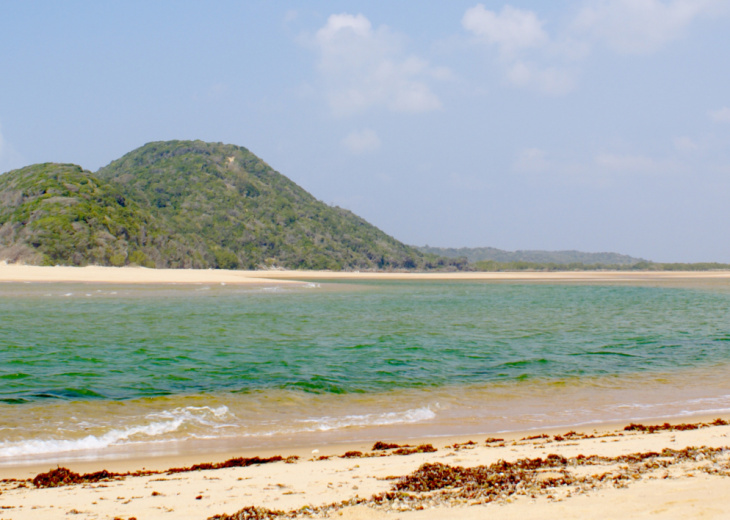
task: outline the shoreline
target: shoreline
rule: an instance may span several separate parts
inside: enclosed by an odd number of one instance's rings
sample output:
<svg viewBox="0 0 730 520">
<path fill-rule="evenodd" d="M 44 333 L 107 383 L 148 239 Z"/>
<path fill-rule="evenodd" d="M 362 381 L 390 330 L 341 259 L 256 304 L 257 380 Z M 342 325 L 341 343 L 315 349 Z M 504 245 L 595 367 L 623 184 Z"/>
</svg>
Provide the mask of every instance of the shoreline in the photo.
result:
<svg viewBox="0 0 730 520">
<path fill-rule="evenodd" d="M 450 515 L 468 518 L 600 518 L 601 506 L 619 499 L 628 511 L 656 513 L 671 504 L 671 518 L 686 518 L 688 511 L 701 512 L 711 518 L 721 518 L 725 511 L 723 499 L 730 475 L 730 414 L 662 421 L 648 421 L 633 429 L 622 423 L 504 434 L 407 440 L 412 449 L 430 443 L 436 451 L 400 454 L 374 450 L 374 443 L 296 448 L 275 453 L 262 450 L 207 457 L 202 455 L 156 460 L 131 460 L 121 464 L 86 463 L 62 465 L 77 474 L 90 473 L 103 470 L 120 473 L 143 471 L 155 473 L 49 488 L 37 488 L 29 482 L 17 482 L 54 469 L 54 465 L 12 472 L 0 468 L 0 479 L 0 489 L 7 518 L 56 518 L 73 512 L 79 518 L 155 518 L 163 512 L 175 513 L 169 518 L 202 519 L 225 513 L 230 515 L 248 506 L 288 512 L 309 508 L 310 517 L 321 518 L 323 514 L 346 519 L 435 519 Z M 519 471 L 525 486 L 512 489 L 503 484 L 498 495 L 490 496 L 480 487 L 473 496 L 460 487 L 445 486 L 428 493 L 410 490 L 392 492 L 399 479 L 414 474 L 427 463 L 443 473 L 450 467 L 470 468 L 498 463 L 507 464 L 503 471 Z M 229 456 L 243 459 L 299 456 L 297 460 L 178 472 L 166 471 L 210 462 L 221 463 Z M 566 459 L 558 464 L 549 463 L 550 455 Z M 691 490 L 681 498 L 674 490 Z M 526 465 L 519 460 L 542 460 Z M 403 446 L 403 441 L 381 440 Z M 261 515 L 244 518 L 270 518 Z"/>
<path fill-rule="evenodd" d="M 65 282 L 88 283 L 155 284 L 233 284 L 237 285 L 282 284 L 296 285 L 310 281 L 382 281 L 391 280 L 406 281 L 411 280 L 428 281 L 513 281 L 536 282 L 614 282 L 635 283 L 658 282 L 693 282 L 730 281 L 730 271 L 586 271 L 520 272 L 348 272 L 281 270 L 259 270 L 255 271 L 200 269 L 152 269 L 140 267 L 62 266 L 30 266 L 0 262 L 0 282 L 33 282 L 42 283 Z"/>
<path fill-rule="evenodd" d="M 190 466 L 206 462 L 218 463 L 236 457 L 273 457 L 279 455 L 283 457 L 296 456 L 302 459 L 310 458 L 315 454 L 319 456 L 336 456 L 351 451 L 367 451 L 377 440 L 404 445 L 416 445 L 431 444 L 435 446 L 466 443 L 471 440 L 499 437 L 508 442 L 516 441 L 522 438 L 545 435 L 552 436 L 571 431 L 586 435 L 620 430 L 630 424 L 657 425 L 668 424 L 672 425 L 710 423 L 718 418 L 730 422 L 730 412 L 699 412 L 689 415 L 660 417 L 630 420 L 610 420 L 570 425 L 551 426 L 490 432 L 400 435 L 384 432 L 384 435 L 358 439 L 316 440 L 310 437 L 303 442 L 280 443 L 270 446 L 244 446 L 237 448 L 230 446 L 223 449 L 208 449 L 203 445 L 191 444 L 189 448 L 175 453 L 158 453 L 120 452 L 117 456 L 93 458 L 89 456 L 83 456 L 76 459 L 65 459 L 61 456 L 41 461 L 22 461 L 17 464 L 0 464 L 0 479 L 26 479 L 56 467 L 66 467 L 77 473 L 90 473 L 103 470 L 122 473 L 132 473 L 142 470 L 165 472 L 168 468 Z M 727 442 L 730 451 L 730 433 Z"/>
</svg>

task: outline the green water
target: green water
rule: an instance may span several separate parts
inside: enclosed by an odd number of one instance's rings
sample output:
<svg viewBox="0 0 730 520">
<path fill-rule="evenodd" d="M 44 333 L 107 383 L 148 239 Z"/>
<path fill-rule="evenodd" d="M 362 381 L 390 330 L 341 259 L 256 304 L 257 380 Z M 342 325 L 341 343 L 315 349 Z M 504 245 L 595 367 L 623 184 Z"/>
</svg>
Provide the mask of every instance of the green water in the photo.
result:
<svg viewBox="0 0 730 520">
<path fill-rule="evenodd" d="M 22 403 L 45 399 L 129 399 L 152 396 L 217 392 L 245 392 L 262 389 L 293 389 L 321 393 L 379 392 L 399 388 L 468 384 L 533 379 L 556 380 L 614 374 L 660 372 L 727 362 L 730 357 L 730 294 L 715 292 L 645 287 L 546 285 L 503 285 L 483 283 L 416 283 L 410 282 L 286 290 L 254 291 L 229 286 L 182 288 L 12 285 L 0 288 L 0 401 Z"/>
<path fill-rule="evenodd" d="M 308 287 L 150 286 L 67 284 L 0 284 L 0 459 L 168 440 L 211 438 L 264 439 L 304 432 L 328 432 L 409 424 L 432 425 L 432 432 L 447 433 L 457 427 L 479 431 L 648 415 L 730 409 L 730 390 L 725 383 L 730 359 L 730 291 L 723 289 L 604 285 L 410 281 L 312 284 Z"/>
</svg>

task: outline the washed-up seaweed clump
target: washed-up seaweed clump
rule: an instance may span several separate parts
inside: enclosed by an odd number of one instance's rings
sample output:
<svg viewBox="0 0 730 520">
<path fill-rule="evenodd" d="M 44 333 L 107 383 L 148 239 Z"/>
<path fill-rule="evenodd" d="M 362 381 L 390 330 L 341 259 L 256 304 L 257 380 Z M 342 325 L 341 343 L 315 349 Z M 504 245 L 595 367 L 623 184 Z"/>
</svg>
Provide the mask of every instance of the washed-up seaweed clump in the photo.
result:
<svg viewBox="0 0 730 520">
<path fill-rule="evenodd" d="M 83 474 L 76 473 L 64 467 L 59 467 L 48 472 L 39 474 L 33 478 L 32 483 L 38 488 L 47 488 L 64 486 L 74 484 L 89 483 L 112 480 L 122 478 L 125 474 L 114 473 L 103 470 L 98 472 Z"/>
<path fill-rule="evenodd" d="M 208 520 L 271 520 L 280 518 L 286 514 L 285 512 L 277 510 L 272 510 L 265 508 L 250 506 L 252 507 L 246 507 L 230 515 L 226 514 L 216 515 L 208 518 Z"/>
<path fill-rule="evenodd" d="M 232 458 L 220 463 L 205 463 L 197 464 L 189 467 L 171 468 L 165 473 L 171 474 L 194 471 L 222 469 L 226 468 L 243 467 L 254 465 L 258 465 L 282 461 L 289 462 L 295 461 L 299 457 L 293 456 L 286 459 L 279 455 L 267 458 L 254 457 L 248 458 Z"/>
<path fill-rule="evenodd" d="M 625 427 L 623 431 L 637 431 L 645 433 L 655 433 L 661 431 L 686 431 L 709 427 L 712 426 L 725 426 L 729 424 L 728 421 L 719 418 L 710 423 L 685 423 L 673 425 L 665 422 L 664 424 L 658 425 L 647 425 L 632 423 Z"/>
<path fill-rule="evenodd" d="M 392 452 L 395 455 L 409 455 L 419 453 L 432 453 L 438 451 L 433 445 L 429 444 L 424 444 L 414 447 L 402 447 L 397 449 Z"/>
<path fill-rule="evenodd" d="M 48 472 L 39 474 L 31 480 L 37 488 L 57 487 L 78 484 L 122 479 L 126 477 L 143 476 L 162 474 L 171 474 L 204 470 L 212 470 L 257 465 L 283 461 L 287 463 L 292 463 L 298 460 L 299 456 L 290 456 L 286 458 L 278 455 L 267 458 L 254 457 L 248 458 L 234 458 L 218 463 L 202 463 L 187 467 L 171 468 L 164 471 L 150 471 L 146 470 L 122 473 L 116 473 L 105 470 L 81 475 L 63 467 L 59 467 Z"/>
<path fill-rule="evenodd" d="M 505 493 L 512 494 L 520 487 L 539 481 L 541 488 L 572 484 L 575 479 L 566 473 L 548 478 L 538 478 L 537 470 L 549 468 L 565 468 L 569 460 L 557 455 L 550 455 L 545 459 L 539 458 L 518 460 L 512 463 L 502 461 L 486 466 L 467 468 L 446 465 L 441 463 L 427 463 L 411 474 L 404 477 L 394 484 L 394 490 L 424 493 L 437 490 L 460 488 L 462 493 L 472 498 L 477 496 L 492 497 Z"/>
<path fill-rule="evenodd" d="M 393 443 L 387 443 L 382 441 L 378 441 L 373 445 L 372 450 L 375 451 L 381 451 L 399 448 L 404 447 L 408 447 L 408 445 L 403 446 Z"/>
<path fill-rule="evenodd" d="M 373 452 L 368 453 L 364 453 L 360 451 L 349 451 L 340 456 L 340 458 L 350 459 L 351 458 L 362 458 L 381 457 L 393 455 L 403 456 L 404 455 L 410 455 L 418 453 L 430 453 L 438 451 L 432 444 L 423 444 L 415 447 L 408 445 L 386 444 L 379 441 L 373 448 Z M 331 456 L 320 456 L 315 460 L 327 460 Z M 387 450 L 393 450 L 386 453 Z"/>
</svg>

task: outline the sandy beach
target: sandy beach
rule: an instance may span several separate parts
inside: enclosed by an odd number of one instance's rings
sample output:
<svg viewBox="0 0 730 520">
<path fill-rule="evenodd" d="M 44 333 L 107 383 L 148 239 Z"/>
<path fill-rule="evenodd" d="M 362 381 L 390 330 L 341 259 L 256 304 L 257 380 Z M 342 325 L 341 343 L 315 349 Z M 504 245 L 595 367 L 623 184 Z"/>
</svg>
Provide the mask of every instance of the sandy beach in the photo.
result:
<svg viewBox="0 0 730 520">
<path fill-rule="evenodd" d="M 67 466 L 73 472 L 84 475 L 105 469 L 115 473 L 142 472 L 137 476 L 109 476 L 51 488 L 37 473 L 57 470 L 45 479 L 63 477 L 56 467 L 4 468 L 0 474 L 0 519 L 126 519 L 289 518 L 397 519 L 408 520 L 449 518 L 546 519 L 623 517 L 628 518 L 726 518 L 730 471 L 730 417 L 718 418 L 696 418 L 686 423 L 674 422 L 650 428 L 655 423 L 555 431 L 520 433 L 488 437 L 426 439 L 394 447 L 371 445 L 313 446 L 290 453 L 239 453 L 235 458 L 196 461 L 214 463 L 195 469 L 191 459 L 167 458 L 145 461 L 119 461 L 103 465 L 86 462 Z"/>
<path fill-rule="evenodd" d="M 696 283 L 708 282 L 725 283 L 730 281 L 730 271 L 694 271 L 690 272 L 668 271 L 586 271 L 552 272 L 434 272 L 422 273 L 400 272 L 351 272 L 276 270 L 242 271 L 229 270 L 153 269 L 138 267 L 110 267 L 90 266 L 82 267 L 60 266 L 30 266 L 0 262 L 0 282 L 86 282 L 90 283 L 187 284 L 283 284 L 314 280 L 332 281 L 355 280 L 432 280 L 556 282 L 613 282 L 640 283 L 644 282 L 677 283 L 683 282 Z"/>
</svg>

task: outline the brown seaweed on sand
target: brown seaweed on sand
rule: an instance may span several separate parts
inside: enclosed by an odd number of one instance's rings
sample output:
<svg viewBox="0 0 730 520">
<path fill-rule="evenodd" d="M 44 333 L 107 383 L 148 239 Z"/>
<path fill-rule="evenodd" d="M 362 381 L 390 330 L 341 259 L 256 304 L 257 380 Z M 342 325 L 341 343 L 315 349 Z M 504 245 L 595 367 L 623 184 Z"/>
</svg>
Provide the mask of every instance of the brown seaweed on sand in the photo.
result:
<svg viewBox="0 0 730 520">
<path fill-rule="evenodd" d="M 171 468 L 165 471 L 140 471 L 121 473 L 116 473 L 105 470 L 81 475 L 63 467 L 59 467 L 48 472 L 39 474 L 31 480 L 37 488 L 57 487 L 78 484 L 122 479 L 131 476 L 146 476 L 166 473 L 171 474 L 204 470 L 211 470 L 264 464 L 282 461 L 292 463 L 299 459 L 296 455 L 285 458 L 278 456 L 266 458 L 255 457 L 249 458 L 234 458 L 218 463 L 201 463 L 189 467 Z"/>
<path fill-rule="evenodd" d="M 59 467 L 48 472 L 39 474 L 33 478 L 32 483 L 38 488 L 59 487 L 74 484 L 99 482 L 122 478 L 123 474 L 109 472 L 105 470 L 81 475 L 63 467 Z"/>
<path fill-rule="evenodd" d="M 166 473 L 170 474 L 194 471 L 240 467 L 245 467 L 253 465 L 258 465 L 282 461 L 288 462 L 296 460 L 299 457 L 293 456 L 286 459 L 278 455 L 267 458 L 254 457 L 248 458 L 232 458 L 220 463 L 203 463 L 194 465 L 189 467 L 175 468 L 170 468 Z"/>
<path fill-rule="evenodd" d="M 280 518 L 286 514 L 282 511 L 276 510 L 272 510 L 265 508 L 250 506 L 252 507 L 246 507 L 230 515 L 224 514 L 212 516 L 207 520 L 267 520 Z"/>
<path fill-rule="evenodd" d="M 642 452 L 612 457 L 592 455 L 567 458 L 559 455 L 549 455 L 545 458 L 525 458 L 510 462 L 502 460 L 487 466 L 465 467 L 448 465 L 441 463 L 425 463 L 412 473 L 398 478 L 389 491 L 374 495 L 368 499 L 358 497 L 342 502 L 319 506 L 308 506 L 287 512 L 248 507 L 232 515 L 217 515 L 207 520 L 266 520 L 277 518 L 329 517 L 338 510 L 358 504 L 390 511 L 418 510 L 438 506 L 480 504 L 510 500 L 517 496 L 535 497 L 541 495 L 553 500 L 560 500 L 571 495 L 592 492 L 605 486 L 624 487 L 646 475 L 657 475 L 666 479 L 672 466 L 690 463 L 694 470 L 725 478 L 730 477 L 730 459 L 727 448 L 691 447 L 680 450 L 665 449 L 660 452 Z M 596 473 L 577 472 L 578 467 L 600 467 L 604 469 Z"/>
</svg>

